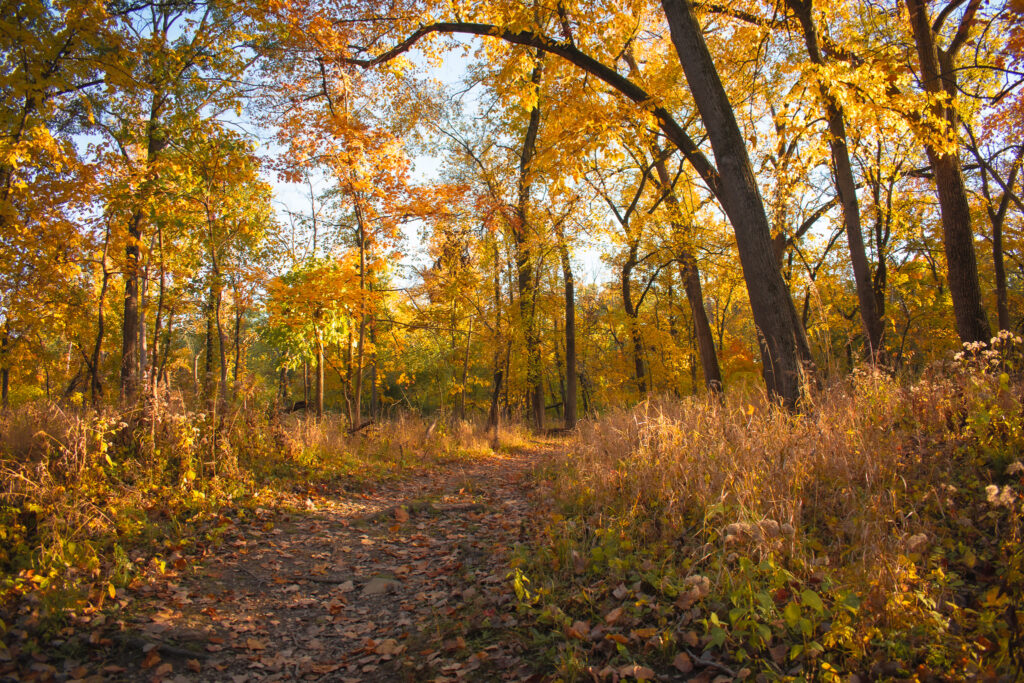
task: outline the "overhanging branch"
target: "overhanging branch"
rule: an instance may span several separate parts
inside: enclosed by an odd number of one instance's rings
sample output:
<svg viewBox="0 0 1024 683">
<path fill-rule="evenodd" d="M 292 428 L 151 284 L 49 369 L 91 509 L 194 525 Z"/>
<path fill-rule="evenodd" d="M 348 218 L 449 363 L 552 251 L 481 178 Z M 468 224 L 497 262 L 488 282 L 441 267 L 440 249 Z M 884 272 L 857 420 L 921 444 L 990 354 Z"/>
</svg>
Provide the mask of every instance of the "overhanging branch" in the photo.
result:
<svg viewBox="0 0 1024 683">
<path fill-rule="evenodd" d="M 408 51 L 421 39 L 431 34 L 462 34 L 496 38 L 514 44 L 537 48 L 545 52 L 559 56 L 601 80 L 637 104 L 651 112 L 658 121 L 658 126 L 687 159 L 714 195 L 720 196 L 721 184 L 718 171 L 674 118 L 670 112 L 656 102 L 654 98 L 637 84 L 608 66 L 591 57 L 569 42 L 554 40 L 547 36 L 529 31 L 514 31 L 491 24 L 467 22 L 438 22 L 421 27 L 393 48 L 375 57 L 366 59 L 346 58 L 347 63 L 367 68 L 373 67 L 389 61 Z"/>
</svg>

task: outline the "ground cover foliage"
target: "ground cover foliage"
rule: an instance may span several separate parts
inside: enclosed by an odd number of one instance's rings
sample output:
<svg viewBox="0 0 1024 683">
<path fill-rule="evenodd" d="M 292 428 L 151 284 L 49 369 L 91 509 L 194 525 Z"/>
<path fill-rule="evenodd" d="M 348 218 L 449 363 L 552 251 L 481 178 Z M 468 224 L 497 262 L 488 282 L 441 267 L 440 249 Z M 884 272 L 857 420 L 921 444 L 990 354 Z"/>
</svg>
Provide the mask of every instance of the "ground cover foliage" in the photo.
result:
<svg viewBox="0 0 1024 683">
<path fill-rule="evenodd" d="M 637 666 L 649 678 L 674 675 L 736 678 L 842 680 L 1015 680 L 1021 673 L 1024 548 L 1021 544 L 1024 427 L 1022 423 L 1020 374 L 992 352 L 977 358 L 969 352 L 950 363 L 933 366 L 920 379 L 904 383 L 880 372 L 862 371 L 816 392 L 799 414 L 768 409 L 747 397 L 650 401 L 581 427 L 563 457 L 549 464 L 545 475 L 556 505 L 537 545 L 517 569 L 522 600 L 536 616 L 538 642 L 567 680 L 636 676 Z"/>
<path fill-rule="evenodd" d="M 810 391 L 800 412 L 781 410 L 760 394 L 655 399 L 581 423 L 575 431 L 548 444 L 534 473 L 533 511 L 516 527 L 476 502 L 440 514 L 432 502 L 404 503 L 370 517 L 392 557 L 415 556 L 429 527 L 456 540 L 436 540 L 445 563 L 408 576 L 419 592 L 375 605 L 357 573 L 343 588 L 362 596 L 315 593 L 331 582 L 304 565 L 278 568 L 263 581 L 296 581 L 292 597 L 327 608 L 340 634 L 362 634 L 357 653 L 283 672 L 312 678 L 353 666 L 352 679 L 380 676 L 557 680 L 802 680 L 1011 680 L 1020 675 L 1021 609 L 1024 599 L 1024 548 L 1021 543 L 1024 431 L 1019 341 L 1005 335 L 993 348 L 966 351 L 910 380 L 868 368 Z M 241 550 L 288 538 L 340 539 L 331 519 L 295 522 L 311 510 L 356 499 L 372 488 L 401 501 L 400 488 L 433 471 L 460 502 L 488 488 L 483 482 L 451 478 L 448 468 L 495 457 L 490 433 L 480 425 L 405 418 L 355 436 L 334 421 L 254 412 L 215 416 L 163 406 L 129 414 L 83 414 L 39 406 L 10 412 L 3 419 L 3 672 L 42 680 L 79 678 L 51 662 L 54 645 L 94 637 L 88 652 L 103 652 L 114 615 L 157 609 L 155 600 L 192 595 L 179 585 L 201 563 L 239 565 L 246 575 L 269 571 Z M 383 637 L 372 630 L 386 611 L 418 604 L 422 595 L 441 597 L 425 632 L 396 626 Z M 268 635 L 239 640 L 241 662 L 285 662 Z M 176 667 L 153 654 L 139 674 L 155 680 L 177 675 L 210 676 L 214 670 Z M 459 547 L 475 559 L 490 546 L 502 565 L 467 574 Z M 513 453 L 534 441 L 524 429 L 506 429 L 497 453 Z M 394 562 L 367 546 L 354 555 L 346 548 L 337 563 Z M 101 658 L 107 675 L 125 675 L 123 666 Z M 187 608 L 156 610 L 169 624 Z M 205 646 L 221 650 L 224 637 L 209 634 Z M 484 663 L 499 645 L 509 650 L 495 661 Z M 337 616 L 348 601 L 361 611 Z"/>
<path fill-rule="evenodd" d="M 170 571 L 187 569 L 197 559 L 219 549 L 225 530 L 254 517 L 259 509 L 306 510 L 312 497 L 356 495 L 363 488 L 419 474 L 443 462 L 471 457 L 486 448 L 486 442 L 411 418 L 389 423 L 388 431 L 353 437 L 339 422 L 243 411 L 220 416 L 165 405 L 128 412 L 77 413 L 52 405 L 35 405 L 6 413 L 0 418 L 2 490 L 0 494 L 0 643 L 0 658 L 11 663 L 20 655 L 45 652 L 54 637 L 68 636 L 68 617 L 80 613 L 96 613 L 124 599 L 124 588 L 158 578 Z"/>
</svg>

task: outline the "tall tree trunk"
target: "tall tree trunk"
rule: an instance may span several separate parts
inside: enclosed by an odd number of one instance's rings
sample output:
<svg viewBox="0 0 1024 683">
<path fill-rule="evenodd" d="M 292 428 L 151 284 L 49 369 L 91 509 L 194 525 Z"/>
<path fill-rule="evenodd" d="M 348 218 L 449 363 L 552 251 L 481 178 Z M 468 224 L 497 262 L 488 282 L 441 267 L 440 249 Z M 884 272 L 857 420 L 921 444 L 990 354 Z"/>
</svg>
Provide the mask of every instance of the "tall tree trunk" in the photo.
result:
<svg viewBox="0 0 1024 683">
<path fill-rule="evenodd" d="M 309 411 L 310 400 L 309 393 L 310 384 L 309 379 L 309 367 L 308 360 L 304 359 L 303 362 L 303 398 L 304 412 L 308 413 Z"/>
<path fill-rule="evenodd" d="M 833 162 L 836 189 L 841 205 L 858 300 L 861 321 L 867 343 L 867 356 L 872 363 L 881 358 L 884 323 L 877 308 L 863 236 L 860 210 L 856 192 L 856 184 L 849 152 L 845 123 L 845 114 L 840 104 L 823 86 L 818 92 L 824 104 L 829 133 L 828 141 Z M 817 30 L 813 17 L 813 0 L 787 0 L 801 25 L 810 61 L 817 65 L 824 65 L 825 61 L 820 49 Z"/>
<path fill-rule="evenodd" d="M 159 366 L 160 338 L 163 322 L 163 314 L 165 298 L 166 276 L 164 257 L 162 226 L 157 227 L 157 243 L 159 259 L 159 286 L 157 304 L 154 323 L 154 330 L 150 361 L 149 384 L 149 391 L 155 399 L 157 392 Z"/>
<path fill-rule="evenodd" d="M 355 213 L 357 221 L 357 244 L 359 251 L 359 278 L 360 298 L 357 364 L 355 370 L 354 403 L 353 422 L 349 427 L 354 430 L 361 425 L 361 415 L 363 384 L 363 374 L 366 332 L 369 316 L 367 309 L 366 249 L 367 236 L 357 192 L 354 194 Z"/>
<path fill-rule="evenodd" d="M 221 314 L 223 301 L 223 287 L 219 282 L 219 277 L 216 294 L 214 315 L 218 340 L 219 375 L 218 399 L 222 407 L 227 404 L 227 348 L 226 335 L 223 327 Z"/>
<path fill-rule="evenodd" d="M 705 387 L 713 393 L 723 390 L 723 382 L 710 322 L 705 309 L 702 287 L 698 268 L 695 260 L 688 250 L 684 250 L 679 256 L 681 271 L 680 275 L 684 283 L 687 300 L 690 306 L 696 344 L 700 358 Z"/>
<path fill-rule="evenodd" d="M 139 295 L 140 305 L 138 313 L 138 325 L 137 329 L 138 341 L 138 358 L 137 379 L 141 390 L 145 390 L 145 382 L 148 377 L 147 367 L 148 355 L 146 312 L 148 308 L 150 299 L 149 274 L 149 263 L 142 265 L 139 286 Z"/>
<path fill-rule="evenodd" d="M 214 392 L 214 364 L 215 344 L 214 340 L 215 330 L 214 314 L 215 310 L 215 295 L 214 286 L 212 280 L 207 296 L 207 301 L 205 306 L 206 326 L 203 390 L 205 400 L 209 403 L 213 402 Z"/>
<path fill-rule="evenodd" d="M 501 269 L 501 260 L 497 238 L 495 236 L 493 244 L 493 286 L 495 321 L 494 327 L 495 341 L 493 355 L 493 370 L 492 391 L 488 421 L 488 426 L 494 429 L 493 442 L 498 443 L 500 427 L 500 419 L 499 400 L 504 373 L 502 367 L 502 349 L 504 345 L 502 330 L 502 322 Z"/>
<path fill-rule="evenodd" d="M 695 257 L 685 244 L 687 228 L 677 222 L 673 227 L 681 243 L 677 258 L 681 268 L 681 277 L 693 320 L 693 326 L 706 388 L 713 392 L 721 391 L 723 387 L 722 378 L 709 319 L 706 312 L 699 269 Z M 653 150 L 659 184 L 665 193 L 666 203 L 681 217 L 679 202 L 674 190 L 661 150 L 655 146 Z"/>
<path fill-rule="evenodd" d="M 158 371 L 158 381 L 164 385 L 165 390 L 169 387 L 168 376 L 166 368 L 167 363 L 171 350 L 173 337 L 174 307 L 168 310 L 166 329 L 163 342 Z"/>
<path fill-rule="evenodd" d="M 9 391 L 10 369 L 9 361 L 7 356 L 10 344 L 10 329 L 9 322 L 5 321 L 2 337 L 0 337 L 0 406 L 5 412 L 9 407 Z"/>
<path fill-rule="evenodd" d="M 958 153 L 938 149 L 927 142 L 924 146 L 933 170 L 941 212 L 944 248 L 947 264 L 947 276 L 958 334 L 962 342 L 987 342 L 991 336 L 990 325 L 982 302 L 969 205 Z M 954 64 L 959 45 L 955 38 L 948 51 L 938 48 L 925 0 L 905 0 L 919 61 L 922 86 L 932 96 L 946 95 L 946 102 L 936 101 L 930 112 L 936 119 L 945 122 L 951 132 L 958 133 L 958 119 L 954 102 L 958 94 Z M 960 23 L 962 28 L 970 24 L 982 0 L 969 0 Z"/>
<path fill-rule="evenodd" d="M 318 327 L 315 334 L 316 354 L 315 379 L 315 403 L 316 415 L 318 419 L 323 417 L 324 405 L 324 347 Z"/>
<path fill-rule="evenodd" d="M 995 178 L 995 171 L 983 163 L 981 171 L 983 195 L 986 199 L 987 211 L 992 229 L 992 252 L 996 291 L 998 325 L 1000 330 L 1010 330 L 1010 323 L 1008 305 L 1007 280 L 1004 261 L 1003 228 L 1012 193 L 1024 156 L 1024 143 L 1018 147 L 1016 155 L 1012 162 L 1004 187 L 1004 191 L 997 205 L 993 199 L 988 178 L 990 174 Z M 981 160 L 981 153 L 974 144 L 975 155 Z"/>
<path fill-rule="evenodd" d="M 457 404 L 458 420 L 466 420 L 466 400 L 467 390 L 468 372 L 470 360 L 471 344 L 473 329 L 473 323 L 472 320 L 466 336 L 466 345 L 463 359 L 461 375 L 461 388 L 458 405 Z"/>
<path fill-rule="evenodd" d="M 120 390 L 122 401 L 129 404 L 134 403 L 138 389 L 138 338 L 139 316 L 139 274 L 140 242 L 142 234 L 143 209 L 139 208 L 134 211 L 128 233 L 128 241 L 126 247 L 126 261 L 124 274 L 125 282 L 122 334 L 122 353 L 120 375 Z"/>
<path fill-rule="evenodd" d="M 243 314 L 244 312 L 239 303 L 238 291 L 236 287 L 234 301 L 234 342 L 233 346 L 234 354 L 233 372 L 232 393 L 233 398 L 237 398 L 239 379 L 239 370 L 241 362 L 241 335 Z"/>
<path fill-rule="evenodd" d="M 564 427 L 568 430 L 574 428 L 578 419 L 577 402 L 577 365 L 574 280 L 571 263 L 562 225 L 558 224 L 558 245 L 564 284 L 565 314 L 566 382 L 564 404 Z"/>
<path fill-rule="evenodd" d="M 517 249 L 516 260 L 521 324 L 523 325 L 527 357 L 527 392 L 530 399 L 533 426 L 536 431 L 543 431 L 545 412 L 545 402 L 543 388 L 543 374 L 539 332 L 536 319 L 536 287 L 533 258 L 533 231 L 530 226 L 528 213 L 532 183 L 530 175 L 532 162 L 536 153 L 536 140 L 539 130 L 541 113 L 539 101 L 530 110 L 528 124 L 521 151 L 518 184 L 518 199 L 516 209 L 516 222 L 513 231 Z M 543 68 L 542 55 L 538 53 L 531 81 L 538 93 Z"/>
<path fill-rule="evenodd" d="M 90 377 L 90 388 L 92 405 L 97 408 L 103 392 L 100 374 L 100 363 L 102 351 L 102 344 L 105 332 L 105 305 L 111 274 L 107 267 L 107 262 L 110 238 L 110 227 L 108 223 L 101 258 L 101 285 L 97 305 L 97 331 L 89 365 Z"/>
<path fill-rule="evenodd" d="M 376 320 L 372 319 L 369 330 L 370 344 L 372 348 L 370 363 L 370 380 L 371 384 L 370 405 L 370 415 L 371 419 L 375 420 L 379 419 L 380 414 L 379 407 L 378 380 L 378 371 L 376 347 Z"/>
<path fill-rule="evenodd" d="M 688 0 L 661 0 L 670 29 L 672 40 L 699 113 L 708 133 L 721 179 L 720 202 L 733 227 L 761 349 L 763 375 L 769 392 L 789 407 L 795 407 L 801 393 L 802 364 L 811 362 L 810 350 L 791 297 L 773 254 L 770 227 L 742 135 L 733 110 L 702 35 L 702 31 Z"/>
<path fill-rule="evenodd" d="M 138 332 L 140 321 L 140 249 L 146 213 L 145 207 L 152 189 L 153 180 L 148 178 L 141 184 L 129 224 L 124 275 L 125 281 L 125 295 L 123 312 L 121 370 L 120 375 L 120 392 L 122 400 L 130 405 L 137 399 L 139 379 L 138 369 L 140 360 Z M 145 168 L 147 172 L 151 168 L 166 145 L 166 140 L 160 121 L 165 100 L 163 93 L 158 91 L 153 94 L 147 126 L 147 152 Z"/>
<path fill-rule="evenodd" d="M 630 244 L 626 260 L 622 266 L 620 280 L 620 290 L 625 312 L 629 320 L 630 332 L 633 349 L 634 371 L 634 377 L 641 399 L 647 392 L 646 372 L 643 357 L 643 343 L 638 318 L 638 312 L 633 301 L 631 288 L 632 284 L 632 273 L 638 262 L 638 239 L 634 239 Z"/>
</svg>

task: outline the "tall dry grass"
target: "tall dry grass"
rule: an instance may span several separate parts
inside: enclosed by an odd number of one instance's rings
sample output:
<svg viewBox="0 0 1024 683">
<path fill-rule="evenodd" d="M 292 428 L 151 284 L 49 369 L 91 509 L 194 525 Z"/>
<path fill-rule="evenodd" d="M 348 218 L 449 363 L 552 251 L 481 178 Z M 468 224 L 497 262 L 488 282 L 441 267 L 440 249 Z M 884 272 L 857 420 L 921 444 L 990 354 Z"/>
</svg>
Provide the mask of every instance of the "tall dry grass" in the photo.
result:
<svg viewBox="0 0 1024 683">
<path fill-rule="evenodd" d="M 704 620 L 702 645 L 723 643 L 724 656 L 776 669 L 786 661 L 807 676 L 830 648 L 840 653 L 828 659 L 842 670 L 885 678 L 870 662 L 895 660 L 897 669 L 981 671 L 988 665 L 1005 672 L 1014 660 L 1012 643 L 1022 638 L 1012 606 L 1024 592 L 1024 546 L 1021 539 L 1024 493 L 1024 385 L 1014 363 L 971 357 L 959 362 L 936 365 L 916 380 L 901 380 L 874 370 L 862 370 L 813 392 L 797 414 L 768 405 L 763 393 L 732 393 L 723 398 L 654 399 L 580 425 L 565 458 L 547 467 L 547 480 L 561 513 L 544 530 L 551 552 L 529 570 L 548 577 L 547 594 L 561 607 L 593 603 L 617 582 L 644 581 L 673 596 L 695 581 L 708 581 L 703 610 L 717 611 L 717 621 Z M 797 651 L 777 661 L 767 650 L 789 638 Z M 571 618 L 593 618 L 586 610 Z"/>
</svg>

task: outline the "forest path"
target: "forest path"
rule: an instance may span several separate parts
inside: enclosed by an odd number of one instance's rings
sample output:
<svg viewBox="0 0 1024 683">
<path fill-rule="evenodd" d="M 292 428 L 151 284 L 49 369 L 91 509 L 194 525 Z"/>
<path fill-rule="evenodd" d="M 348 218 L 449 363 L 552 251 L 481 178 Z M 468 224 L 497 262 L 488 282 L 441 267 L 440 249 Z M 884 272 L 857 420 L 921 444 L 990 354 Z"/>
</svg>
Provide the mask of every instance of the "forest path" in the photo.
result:
<svg viewBox="0 0 1024 683">
<path fill-rule="evenodd" d="M 195 571 L 138 590 L 130 618 L 121 623 L 101 672 L 108 680 L 231 681 L 319 680 L 324 681 L 521 680 L 530 676 L 534 667 L 521 656 L 524 648 L 502 636 L 516 622 L 515 598 L 508 576 L 510 555 L 524 539 L 531 508 L 531 473 L 535 465 L 558 450 L 561 444 L 534 442 L 530 447 L 475 460 L 454 461 L 411 479 L 380 484 L 375 490 L 306 502 L 310 509 L 301 513 L 258 509 L 254 519 L 231 526 L 220 544 Z"/>
</svg>

